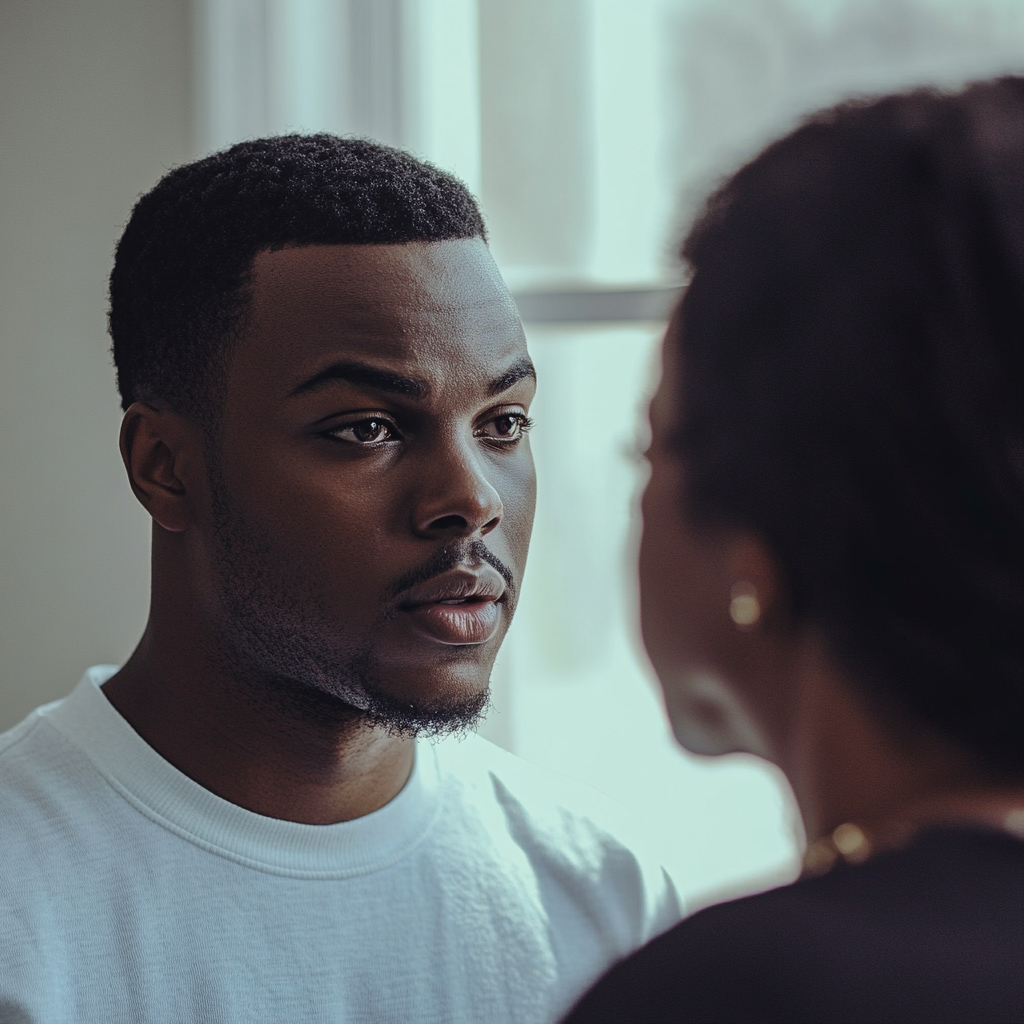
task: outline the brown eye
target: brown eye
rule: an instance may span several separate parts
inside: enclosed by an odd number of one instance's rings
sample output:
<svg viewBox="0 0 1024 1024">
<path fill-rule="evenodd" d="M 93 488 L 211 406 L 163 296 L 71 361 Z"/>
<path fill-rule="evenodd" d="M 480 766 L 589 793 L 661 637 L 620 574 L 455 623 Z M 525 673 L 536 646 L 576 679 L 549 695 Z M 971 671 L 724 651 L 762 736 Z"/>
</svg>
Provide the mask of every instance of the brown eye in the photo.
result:
<svg viewBox="0 0 1024 1024">
<path fill-rule="evenodd" d="M 530 421 L 523 413 L 512 413 L 498 416 L 484 424 L 478 431 L 478 435 L 491 440 L 510 443 L 518 442 L 530 427 Z"/>
<path fill-rule="evenodd" d="M 519 432 L 521 425 L 519 418 L 512 416 L 503 416 L 494 421 L 496 430 L 498 436 L 507 437 L 516 436 Z"/>
<path fill-rule="evenodd" d="M 370 445 L 392 439 L 394 435 L 393 429 L 387 421 L 376 418 L 369 418 L 365 420 L 343 426 L 331 431 L 331 435 L 337 439 L 363 445 Z"/>
<path fill-rule="evenodd" d="M 353 426 L 353 433 L 357 440 L 364 443 L 371 443 L 378 440 L 381 440 L 386 433 L 386 427 L 380 420 L 368 420 Z"/>
</svg>

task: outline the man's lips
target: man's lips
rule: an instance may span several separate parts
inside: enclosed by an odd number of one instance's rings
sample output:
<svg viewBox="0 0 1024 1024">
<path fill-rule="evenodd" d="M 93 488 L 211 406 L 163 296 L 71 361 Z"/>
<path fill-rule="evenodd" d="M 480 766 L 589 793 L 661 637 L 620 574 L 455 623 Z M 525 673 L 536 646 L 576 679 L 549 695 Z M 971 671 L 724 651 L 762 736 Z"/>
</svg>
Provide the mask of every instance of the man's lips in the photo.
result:
<svg viewBox="0 0 1024 1024">
<path fill-rule="evenodd" d="M 400 611 L 409 615 L 418 629 L 441 643 L 452 645 L 482 644 L 492 639 L 501 621 L 500 605 L 505 596 L 505 582 L 495 569 L 486 564 L 478 566 L 460 566 L 412 588 L 400 596 L 398 606 Z"/>
</svg>

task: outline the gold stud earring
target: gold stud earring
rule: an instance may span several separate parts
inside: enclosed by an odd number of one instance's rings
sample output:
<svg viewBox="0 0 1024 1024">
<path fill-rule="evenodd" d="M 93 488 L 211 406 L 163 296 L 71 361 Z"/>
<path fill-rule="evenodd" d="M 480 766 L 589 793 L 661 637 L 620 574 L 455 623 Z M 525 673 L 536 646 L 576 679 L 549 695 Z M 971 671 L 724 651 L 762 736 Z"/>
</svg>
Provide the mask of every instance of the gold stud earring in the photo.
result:
<svg viewBox="0 0 1024 1024">
<path fill-rule="evenodd" d="M 734 584 L 731 590 L 731 599 L 729 607 L 729 615 L 736 626 L 742 629 L 752 628 L 759 620 L 761 616 L 761 608 L 757 595 L 756 589 L 749 581 L 741 580 Z"/>
</svg>

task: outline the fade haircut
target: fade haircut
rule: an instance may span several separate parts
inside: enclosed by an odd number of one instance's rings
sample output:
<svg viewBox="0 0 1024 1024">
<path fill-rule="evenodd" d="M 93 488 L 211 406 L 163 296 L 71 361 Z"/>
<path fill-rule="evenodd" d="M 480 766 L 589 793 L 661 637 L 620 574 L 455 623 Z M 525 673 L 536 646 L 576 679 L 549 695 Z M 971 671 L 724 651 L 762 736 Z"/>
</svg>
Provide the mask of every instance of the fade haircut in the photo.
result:
<svg viewBox="0 0 1024 1024">
<path fill-rule="evenodd" d="M 123 409 L 135 401 L 163 404 L 209 425 L 218 417 L 230 345 L 244 324 L 253 261 L 259 252 L 296 245 L 387 244 L 487 237 L 477 202 L 458 179 L 404 152 L 370 140 L 319 134 L 280 136 L 245 142 L 172 171 L 137 202 L 116 250 L 110 281 L 109 328 Z"/>
<path fill-rule="evenodd" d="M 676 441 L 686 466 L 685 508 L 695 521 L 750 530 L 763 537 L 783 568 L 796 622 L 816 626 L 865 693 L 897 713 L 953 737 L 989 764 L 1018 778 L 1024 775 L 1024 78 L 1004 78 L 948 94 L 928 90 L 851 103 L 818 114 L 738 172 L 713 196 L 682 249 L 693 276 L 676 320 L 682 416 Z"/>
</svg>

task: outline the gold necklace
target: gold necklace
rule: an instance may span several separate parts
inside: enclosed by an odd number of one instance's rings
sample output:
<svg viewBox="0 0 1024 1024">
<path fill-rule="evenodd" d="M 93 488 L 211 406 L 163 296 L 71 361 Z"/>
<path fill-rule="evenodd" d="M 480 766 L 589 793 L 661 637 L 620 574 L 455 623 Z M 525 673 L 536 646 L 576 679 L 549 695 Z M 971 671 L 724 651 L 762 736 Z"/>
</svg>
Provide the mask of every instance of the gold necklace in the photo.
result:
<svg viewBox="0 0 1024 1024">
<path fill-rule="evenodd" d="M 851 821 L 840 824 L 828 835 L 820 838 L 808 845 L 803 857 L 803 877 L 816 877 L 827 873 L 841 860 L 850 865 L 862 864 L 881 849 L 894 849 L 904 845 L 925 825 L 940 823 L 939 819 L 930 821 L 901 821 L 892 823 L 885 829 L 884 844 L 875 830 L 874 835 L 865 825 Z M 986 816 L 980 821 L 1024 841 L 1024 807 L 1011 809 L 997 818 Z M 979 821 L 975 819 L 957 818 L 950 821 Z"/>
</svg>

